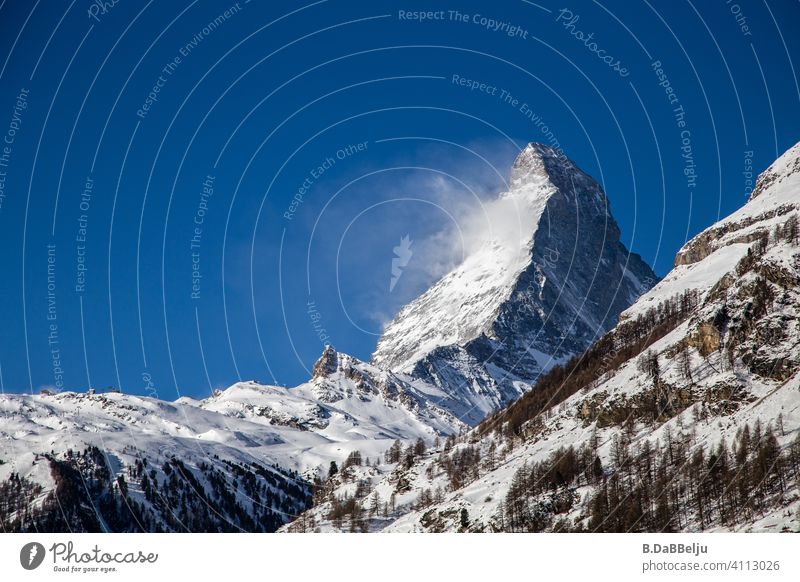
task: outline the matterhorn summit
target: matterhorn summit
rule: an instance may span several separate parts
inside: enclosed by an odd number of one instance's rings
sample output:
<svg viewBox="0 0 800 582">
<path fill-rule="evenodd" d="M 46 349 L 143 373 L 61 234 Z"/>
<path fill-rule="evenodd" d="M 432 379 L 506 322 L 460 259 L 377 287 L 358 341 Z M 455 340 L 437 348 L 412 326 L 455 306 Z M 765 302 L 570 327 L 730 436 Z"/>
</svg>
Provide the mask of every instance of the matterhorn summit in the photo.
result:
<svg viewBox="0 0 800 582">
<path fill-rule="evenodd" d="M 610 212 L 608 201 L 600 185 L 559 150 L 543 144 L 531 143 L 521 151 L 510 169 L 510 188 L 487 205 L 488 225 L 484 239 L 454 269 L 401 311 L 385 328 L 373 356 L 374 365 L 409 374 L 447 391 L 459 404 L 449 403 L 449 408 L 466 423 L 477 423 L 490 411 L 506 405 L 530 389 L 540 373 L 582 351 L 616 323 L 618 315 L 658 280 L 638 255 L 632 253 L 620 242 L 620 231 Z"/>
</svg>

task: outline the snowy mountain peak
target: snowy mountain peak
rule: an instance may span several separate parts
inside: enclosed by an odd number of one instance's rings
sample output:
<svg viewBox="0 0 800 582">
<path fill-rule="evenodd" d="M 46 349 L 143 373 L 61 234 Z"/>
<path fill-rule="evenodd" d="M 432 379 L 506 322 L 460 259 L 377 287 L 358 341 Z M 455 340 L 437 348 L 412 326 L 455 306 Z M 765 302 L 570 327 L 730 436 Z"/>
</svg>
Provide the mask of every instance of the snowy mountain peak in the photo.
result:
<svg viewBox="0 0 800 582">
<path fill-rule="evenodd" d="M 524 196 L 532 190 L 539 190 L 539 195 L 543 190 L 546 195 L 551 195 L 556 192 L 582 194 L 591 195 L 592 199 L 600 202 L 605 203 L 605 196 L 602 190 L 592 178 L 581 169 L 559 149 L 546 145 L 534 142 L 529 144 L 522 150 L 513 163 L 510 173 L 510 196 Z M 542 189 L 541 184 L 548 186 Z"/>
<path fill-rule="evenodd" d="M 406 306 L 384 330 L 372 359 L 380 367 L 410 374 L 444 390 L 464 406 L 450 410 L 470 424 L 480 421 L 488 412 L 521 396 L 542 371 L 583 349 L 615 323 L 618 315 L 657 280 L 648 266 L 620 243 L 620 232 L 610 212 L 602 187 L 557 149 L 532 142 L 518 155 L 510 171 L 511 189 L 485 205 L 492 222 L 485 244 L 479 246 L 458 266 L 417 299 Z"/>
<path fill-rule="evenodd" d="M 794 180 L 800 179 L 800 141 L 781 156 L 763 172 L 759 175 L 754 189 L 749 200 L 753 200 L 762 194 L 767 190 L 790 178 Z"/>
<path fill-rule="evenodd" d="M 534 179 L 547 178 L 549 175 L 563 173 L 567 171 L 578 171 L 577 166 L 558 149 L 540 143 L 532 142 L 527 145 L 518 155 L 513 164 L 510 173 L 510 182 L 512 190 Z"/>
</svg>

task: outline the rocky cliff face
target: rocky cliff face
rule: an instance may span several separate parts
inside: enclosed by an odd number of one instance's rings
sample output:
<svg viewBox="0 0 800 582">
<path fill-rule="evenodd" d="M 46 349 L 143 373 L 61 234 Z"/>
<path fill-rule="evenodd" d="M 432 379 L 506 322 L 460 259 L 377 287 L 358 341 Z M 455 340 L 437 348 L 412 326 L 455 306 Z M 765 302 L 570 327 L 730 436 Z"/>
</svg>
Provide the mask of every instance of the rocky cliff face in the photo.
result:
<svg viewBox="0 0 800 582">
<path fill-rule="evenodd" d="M 482 246 L 420 297 L 404 308 L 386 327 L 373 356 L 375 365 L 411 374 L 448 392 L 458 403 L 450 410 L 467 422 L 474 425 L 489 412 L 506 405 L 527 391 L 540 373 L 584 349 L 614 325 L 620 312 L 654 284 L 657 278 L 639 256 L 629 252 L 621 242 L 619 229 L 609 210 L 608 201 L 601 187 L 562 153 L 542 144 L 530 144 L 520 153 L 511 170 L 509 191 L 500 195 L 500 202 L 514 211 L 519 236 L 507 236 L 499 232 L 489 232 Z"/>
</svg>

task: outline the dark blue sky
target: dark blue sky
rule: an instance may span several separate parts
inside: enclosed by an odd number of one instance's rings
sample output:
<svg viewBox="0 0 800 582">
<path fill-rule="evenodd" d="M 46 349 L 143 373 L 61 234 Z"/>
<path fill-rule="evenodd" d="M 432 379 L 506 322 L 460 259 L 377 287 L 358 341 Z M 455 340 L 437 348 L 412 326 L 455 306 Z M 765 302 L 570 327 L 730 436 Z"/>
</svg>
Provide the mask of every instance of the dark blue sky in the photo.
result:
<svg viewBox="0 0 800 582">
<path fill-rule="evenodd" d="M 800 92 L 794 64 L 800 64 L 800 4 L 793 0 L 758 2 L 546 2 L 244 2 L 120 1 L 103 9 L 88 0 L 3 1 L 0 5 L 0 134 L 0 256 L 2 260 L 0 361 L 4 391 L 119 385 L 126 391 L 172 399 L 181 394 L 199 396 L 243 378 L 291 385 L 305 380 L 327 337 L 338 349 L 367 358 L 383 322 L 459 257 L 460 247 L 435 233 L 453 228 L 466 208 L 500 190 L 517 150 L 528 141 L 554 142 L 605 186 L 626 244 L 664 275 L 683 241 L 746 201 L 747 171 L 758 172 L 800 138 Z M 390 291 L 392 250 L 407 235 L 417 250 Z M 438 11 L 421 23 L 413 11 Z"/>
</svg>

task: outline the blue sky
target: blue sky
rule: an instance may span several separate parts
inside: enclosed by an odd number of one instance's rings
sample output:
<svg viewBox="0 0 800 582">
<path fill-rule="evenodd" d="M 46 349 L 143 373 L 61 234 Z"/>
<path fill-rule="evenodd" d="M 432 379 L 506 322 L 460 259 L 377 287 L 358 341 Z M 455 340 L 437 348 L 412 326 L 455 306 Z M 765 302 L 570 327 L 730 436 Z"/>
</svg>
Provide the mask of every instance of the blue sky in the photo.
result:
<svg viewBox="0 0 800 582">
<path fill-rule="evenodd" d="M 627 245 L 664 275 L 683 241 L 745 202 L 749 171 L 757 173 L 800 138 L 800 91 L 794 64 L 800 63 L 798 2 L 537 2 L 236 2 L 120 1 L 103 9 L 90 1 L 38 2 L 7 0 L 0 9 L 0 133 L 10 139 L 1 168 L 0 253 L 2 260 L 0 361 L 4 391 L 119 385 L 126 391 L 171 399 L 181 395 L 202 396 L 243 378 L 290 385 L 304 381 L 325 340 L 358 357 L 369 357 L 383 322 L 457 260 L 464 248 L 452 233 L 467 210 L 501 189 L 517 150 L 528 141 L 553 141 L 604 186 Z M 412 239 L 412 257 L 390 291 L 392 251 L 405 235 Z M 422 22 L 413 12 L 434 11 Z"/>
</svg>

